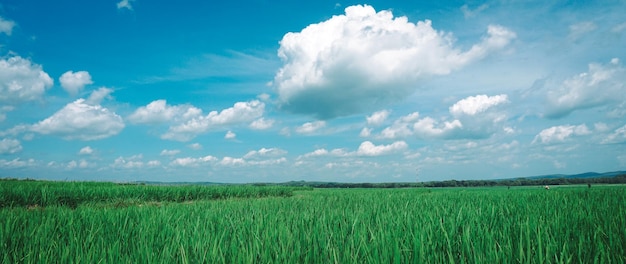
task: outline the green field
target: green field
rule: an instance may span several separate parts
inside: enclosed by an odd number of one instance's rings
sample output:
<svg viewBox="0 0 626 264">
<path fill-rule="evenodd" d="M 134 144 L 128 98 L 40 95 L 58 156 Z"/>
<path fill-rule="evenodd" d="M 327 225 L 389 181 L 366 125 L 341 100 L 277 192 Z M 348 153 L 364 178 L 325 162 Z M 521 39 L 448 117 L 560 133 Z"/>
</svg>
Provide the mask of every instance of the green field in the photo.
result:
<svg viewBox="0 0 626 264">
<path fill-rule="evenodd" d="M 344 263 L 626 263 L 626 187 L 621 185 L 543 189 L 536 187 L 364 189 L 326 189 L 244 186 L 164 186 L 122 185 L 110 183 L 81 183 L 2 180 L 0 184 L 0 262 L 6 263 Z"/>
</svg>

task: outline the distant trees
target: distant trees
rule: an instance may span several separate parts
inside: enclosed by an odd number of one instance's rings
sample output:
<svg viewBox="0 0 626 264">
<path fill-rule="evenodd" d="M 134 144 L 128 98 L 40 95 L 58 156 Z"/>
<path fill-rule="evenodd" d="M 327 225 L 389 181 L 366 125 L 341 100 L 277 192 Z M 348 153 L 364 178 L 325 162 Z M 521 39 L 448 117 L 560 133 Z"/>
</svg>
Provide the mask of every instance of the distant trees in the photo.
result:
<svg viewBox="0 0 626 264">
<path fill-rule="evenodd" d="M 314 182 L 296 181 L 284 183 L 279 185 L 300 186 L 307 186 L 317 188 L 404 188 L 427 187 L 470 187 L 517 186 L 536 186 L 557 185 L 586 184 L 590 187 L 593 184 L 626 184 L 626 174 L 613 177 L 591 178 L 549 178 L 535 179 L 523 178 L 500 180 L 450 180 L 442 181 L 420 182 L 386 183 L 348 183 L 326 182 Z"/>
</svg>

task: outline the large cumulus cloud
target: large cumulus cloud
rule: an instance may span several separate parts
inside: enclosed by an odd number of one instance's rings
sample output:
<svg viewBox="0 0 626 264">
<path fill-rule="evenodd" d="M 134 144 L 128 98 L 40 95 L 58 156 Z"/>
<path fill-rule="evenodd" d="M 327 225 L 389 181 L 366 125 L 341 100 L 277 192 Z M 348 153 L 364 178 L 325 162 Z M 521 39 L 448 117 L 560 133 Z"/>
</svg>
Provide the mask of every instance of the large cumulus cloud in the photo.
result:
<svg viewBox="0 0 626 264">
<path fill-rule="evenodd" d="M 329 20 L 316 24 L 311 24 L 300 32 L 286 34 L 281 41 L 278 54 L 284 63 L 275 76 L 274 83 L 279 96 L 279 102 L 282 108 L 292 112 L 312 115 L 321 119 L 325 119 L 362 112 L 373 107 L 400 100 L 413 92 L 419 79 L 435 75 L 445 75 L 508 45 L 512 39 L 516 37 L 515 33 L 501 26 L 489 25 L 485 38 L 464 52 L 454 45 L 454 39 L 451 34 L 435 30 L 429 20 L 412 23 L 405 17 L 394 17 L 391 11 L 376 12 L 373 7 L 357 5 L 346 8 L 345 15 L 334 16 Z"/>
</svg>

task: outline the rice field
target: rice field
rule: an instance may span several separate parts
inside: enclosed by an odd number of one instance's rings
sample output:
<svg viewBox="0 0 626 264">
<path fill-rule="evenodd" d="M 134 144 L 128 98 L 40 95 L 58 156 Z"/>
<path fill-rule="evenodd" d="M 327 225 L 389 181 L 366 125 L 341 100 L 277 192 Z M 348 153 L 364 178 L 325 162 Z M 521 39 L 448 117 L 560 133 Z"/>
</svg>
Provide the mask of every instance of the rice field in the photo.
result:
<svg viewBox="0 0 626 264">
<path fill-rule="evenodd" d="M 320 189 L 281 187 L 235 186 L 149 186 L 102 183 L 39 182 L 34 181 L 0 181 L 0 262 L 6 263 L 329 263 L 626 263 L 626 186 L 619 185 L 544 189 L 540 187 L 446 188 L 369 189 Z"/>
</svg>

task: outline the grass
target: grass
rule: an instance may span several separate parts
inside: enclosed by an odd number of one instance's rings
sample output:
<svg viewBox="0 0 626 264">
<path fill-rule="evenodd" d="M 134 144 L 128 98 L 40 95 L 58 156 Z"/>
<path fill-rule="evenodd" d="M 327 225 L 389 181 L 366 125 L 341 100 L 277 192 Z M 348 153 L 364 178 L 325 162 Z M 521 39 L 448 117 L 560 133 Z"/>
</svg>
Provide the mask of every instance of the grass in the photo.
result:
<svg viewBox="0 0 626 264">
<path fill-rule="evenodd" d="M 124 206 L 113 206 L 117 198 L 95 195 L 86 197 L 99 197 L 97 203 L 82 197 L 75 207 L 56 202 L 34 208 L 28 203 L 7 202 L 5 193 L 10 193 L 2 180 L 3 203 L 11 205 L 0 208 L 0 260 L 4 263 L 64 262 L 141 263 L 435 263 L 626 263 L 626 218 L 624 186 L 606 186 L 557 188 L 547 191 L 540 188 L 510 188 L 382 189 L 332 189 L 298 190 L 273 186 L 291 195 L 258 195 L 262 188 L 249 186 L 223 187 L 158 187 L 159 191 L 179 194 L 154 197 L 150 195 L 128 195 L 136 201 Z M 108 191 L 92 191 L 113 194 L 129 192 L 153 192 L 153 186 L 126 186 L 102 183 Z M 221 188 L 236 188 L 229 192 L 244 195 L 223 196 L 219 199 L 200 195 Z M 52 183 L 67 191 L 64 195 L 90 193 L 86 190 L 69 188 L 67 183 Z M 17 182 L 26 190 L 42 182 Z"/>
</svg>

